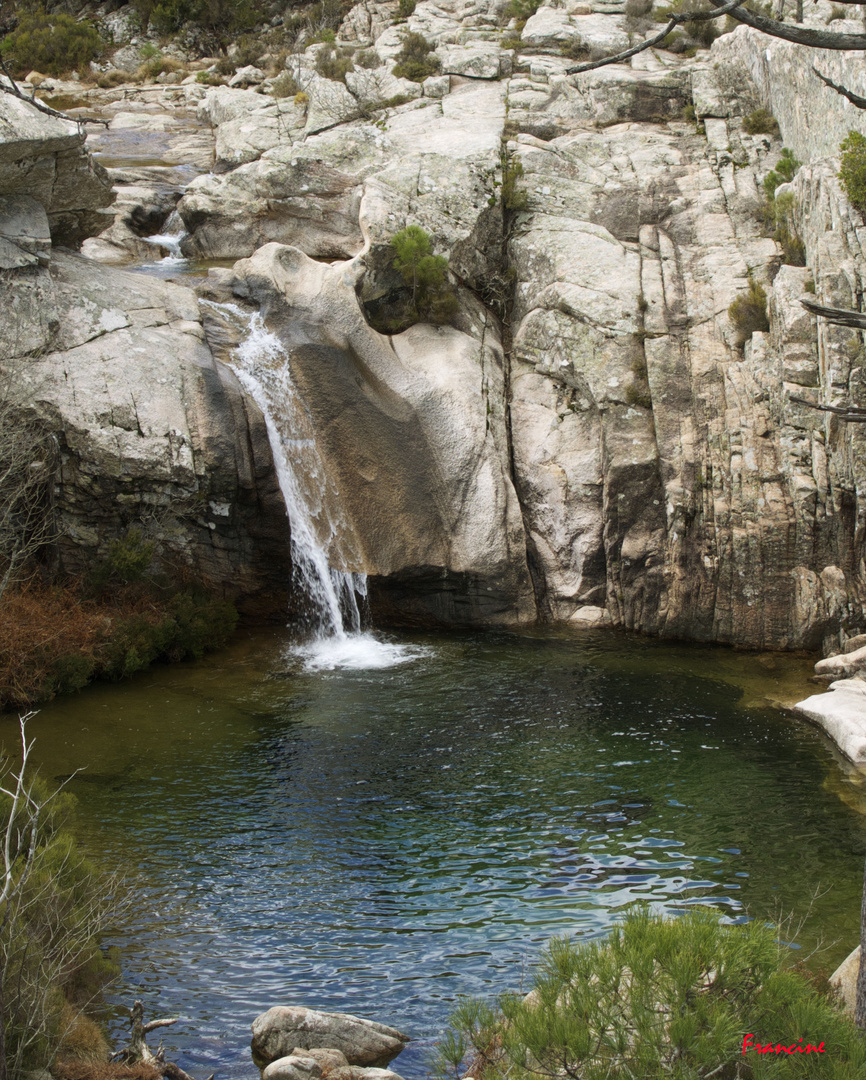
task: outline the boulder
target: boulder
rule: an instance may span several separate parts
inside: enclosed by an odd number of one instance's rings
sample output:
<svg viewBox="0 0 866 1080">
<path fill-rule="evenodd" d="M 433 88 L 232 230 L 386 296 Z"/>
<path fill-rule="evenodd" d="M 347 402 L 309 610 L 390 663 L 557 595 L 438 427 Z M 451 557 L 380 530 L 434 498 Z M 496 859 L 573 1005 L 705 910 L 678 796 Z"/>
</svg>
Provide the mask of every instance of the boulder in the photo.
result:
<svg viewBox="0 0 866 1080">
<path fill-rule="evenodd" d="M 842 962 L 829 978 L 830 985 L 835 988 L 840 999 L 844 1010 L 849 1016 L 854 1017 L 856 1001 L 856 986 L 859 972 L 861 948 L 859 944 Z"/>
<path fill-rule="evenodd" d="M 361 260 L 330 266 L 309 258 L 297 249 L 270 243 L 234 266 L 234 293 L 259 305 L 269 328 L 280 336 L 290 351 L 292 378 L 315 427 L 318 449 L 360 552 L 359 564 L 346 568 L 370 574 L 371 606 L 392 621 L 419 620 L 458 624 L 509 624 L 533 620 L 535 612 L 520 511 L 509 473 L 503 353 L 494 324 L 481 318 L 474 333 L 420 324 L 388 337 L 370 328 L 358 303 L 356 284 L 364 268 Z"/>
<path fill-rule="evenodd" d="M 796 704 L 794 710 L 821 727 L 836 744 L 845 756 L 857 765 L 866 765 L 866 681 L 851 678 L 834 681 L 830 686 L 830 692 L 814 695 Z"/>
<path fill-rule="evenodd" d="M 262 70 L 252 65 L 248 65 L 238 69 L 229 81 L 229 86 L 233 88 L 238 87 L 242 88 L 261 84 L 266 78 L 266 73 Z"/>
<path fill-rule="evenodd" d="M 105 170 L 91 159 L 84 147 L 85 133 L 76 123 L 41 111 L 28 101 L 6 93 L 0 93 L 0 196 L 25 196 L 41 204 L 47 216 L 52 240 L 65 246 L 78 247 L 83 239 L 101 231 L 108 223 L 102 211 L 113 202 L 111 183 Z"/>
<path fill-rule="evenodd" d="M 262 1071 L 262 1080 L 316 1080 L 324 1074 L 321 1064 L 314 1058 L 300 1050 L 294 1052 L 290 1055 L 278 1058 L 266 1066 Z"/>
<path fill-rule="evenodd" d="M 285 1059 L 293 1049 L 332 1048 L 342 1052 L 350 1065 L 382 1067 L 401 1052 L 410 1038 L 395 1029 L 371 1020 L 347 1014 L 321 1012 L 301 1006 L 275 1006 L 255 1019 L 252 1025 L 253 1036 L 251 1049 L 254 1062 L 262 1069 L 281 1058 Z"/>
<path fill-rule="evenodd" d="M 859 648 L 840 654 L 825 658 L 815 664 L 815 675 L 829 675 L 844 679 L 859 675 L 866 670 L 866 644 Z"/>
<path fill-rule="evenodd" d="M 158 279 L 105 266 L 68 252 L 54 251 L 50 268 L 34 267 L 8 273 L 0 313 L 0 355 L 13 391 L 58 439 L 61 463 L 52 497 L 58 532 L 56 555 L 59 569 L 73 576 L 86 574 L 132 526 L 144 530 L 160 561 L 222 591 L 250 616 L 284 617 L 291 574 L 286 513 L 273 464 L 264 419 L 253 403 L 246 400 L 232 371 L 216 362 L 206 341 L 196 297 L 191 291 Z"/>
</svg>

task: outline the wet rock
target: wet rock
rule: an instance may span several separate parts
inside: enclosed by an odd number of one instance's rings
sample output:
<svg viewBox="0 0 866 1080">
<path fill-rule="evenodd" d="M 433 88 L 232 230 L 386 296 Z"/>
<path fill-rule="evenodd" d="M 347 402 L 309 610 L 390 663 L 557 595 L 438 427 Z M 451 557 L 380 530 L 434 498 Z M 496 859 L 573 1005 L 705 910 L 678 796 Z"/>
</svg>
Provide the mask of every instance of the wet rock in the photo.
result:
<svg viewBox="0 0 866 1080">
<path fill-rule="evenodd" d="M 319 451 L 360 549 L 360 564 L 350 567 L 373 576 L 371 604 L 391 620 L 481 624 L 505 624 L 530 620 L 535 616 L 519 507 L 509 475 L 503 354 L 494 323 L 482 322 L 473 333 L 420 324 L 391 337 L 377 333 L 366 322 L 354 290 L 364 265 L 358 260 L 331 266 L 310 259 L 297 249 L 271 244 L 235 266 L 234 293 L 259 304 L 267 322 L 290 350 L 293 379 L 315 426 Z"/>
<path fill-rule="evenodd" d="M 262 1069 L 279 1058 L 285 1058 L 289 1050 L 295 1048 L 331 1048 L 340 1050 L 351 1065 L 382 1067 L 401 1052 L 409 1039 L 397 1030 L 380 1023 L 348 1014 L 322 1012 L 299 1006 L 276 1006 L 257 1017 L 253 1024 L 252 1055 L 256 1064 Z"/>
</svg>

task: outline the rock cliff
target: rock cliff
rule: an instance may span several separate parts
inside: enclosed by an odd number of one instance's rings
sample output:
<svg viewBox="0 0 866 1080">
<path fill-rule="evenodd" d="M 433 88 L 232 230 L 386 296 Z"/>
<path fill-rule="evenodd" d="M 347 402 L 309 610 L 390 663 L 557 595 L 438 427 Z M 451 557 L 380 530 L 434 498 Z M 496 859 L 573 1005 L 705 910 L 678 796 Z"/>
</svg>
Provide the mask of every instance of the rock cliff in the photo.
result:
<svg viewBox="0 0 866 1080">
<path fill-rule="evenodd" d="M 215 361 L 205 339 L 197 298 L 190 290 L 138 274 L 125 273 L 52 245 L 52 239 L 67 244 L 106 227 L 102 209 L 112 198 L 105 171 L 88 158 L 77 125 L 46 115 L 8 95 L 0 94 L 6 155 L 14 154 L 14 168 L 0 171 L 10 195 L 0 199 L 4 296 L 0 314 L 2 385 L 31 420 L 35 419 L 56 436 L 60 453 L 51 502 L 57 530 L 56 558 L 60 569 L 72 575 L 85 574 L 130 527 L 142 527 L 155 544 L 163 567 L 208 583 L 239 602 L 241 609 L 256 615 L 284 614 L 289 576 L 285 515 L 262 417 L 242 393 L 231 371 Z"/>
<path fill-rule="evenodd" d="M 773 648 L 835 648 L 866 629 L 862 429 L 808 406 L 862 403 L 862 343 L 850 331 L 817 323 L 798 302 L 807 290 L 835 307 L 860 307 L 864 226 L 836 180 L 838 143 L 849 128 L 866 129 L 862 114 L 816 77 L 813 68 L 864 93 L 844 55 L 829 57 L 739 28 L 690 58 L 656 49 L 594 72 L 568 74 L 572 55 L 621 49 L 638 32 L 616 3 L 543 5 L 515 32 L 500 0 L 423 0 L 402 24 L 392 1 L 363 0 L 345 18 L 336 45 L 366 50 L 365 63 L 338 80 L 323 77 L 319 44 L 291 54 L 285 64 L 300 92 L 286 98 L 222 86 L 205 94 L 198 119 L 215 130 L 214 170 L 192 180 L 179 203 L 188 255 L 242 261 L 214 275 L 208 294 L 256 304 L 292 354 L 293 374 L 316 428 L 321 451 L 357 537 L 356 566 L 372 576 L 374 600 L 389 618 L 485 623 L 547 618 L 577 623 L 607 622 L 654 634 Z M 421 225 L 449 262 L 461 309 L 451 328 L 417 326 L 388 336 L 371 328 L 404 286 L 394 267 L 390 237 L 410 223 Z M 778 165 L 783 144 L 803 163 L 787 188 L 790 230 L 802 239 L 804 258 L 792 258 L 766 224 L 763 179 Z M 390 71 L 408 29 L 433 43 L 438 71 L 417 84 Z M 728 310 L 754 283 L 766 290 L 769 329 L 745 332 Z M 776 114 L 781 136 L 747 134 L 742 117 L 762 105 Z M 823 2 L 811 17 L 821 24 L 833 14 Z M 115 257 L 91 242 L 96 257 Z"/>
</svg>

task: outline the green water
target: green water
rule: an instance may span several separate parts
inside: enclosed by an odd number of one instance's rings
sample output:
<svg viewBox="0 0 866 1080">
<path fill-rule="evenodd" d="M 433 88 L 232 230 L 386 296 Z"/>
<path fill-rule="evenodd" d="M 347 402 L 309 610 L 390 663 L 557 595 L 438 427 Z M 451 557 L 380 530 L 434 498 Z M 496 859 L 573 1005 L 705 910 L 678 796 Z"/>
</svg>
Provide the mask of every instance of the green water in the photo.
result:
<svg viewBox="0 0 866 1080">
<path fill-rule="evenodd" d="M 399 638 L 415 650 L 412 661 L 379 669 L 305 670 L 283 631 L 241 636 L 231 649 L 199 664 L 159 668 L 122 685 L 98 687 L 43 709 L 31 726 L 43 774 L 59 778 L 83 767 L 69 784 L 80 800 L 86 843 L 108 863 L 122 863 L 138 883 L 140 903 L 123 936 L 124 980 L 116 1001 L 143 997 L 150 1015 L 181 1015 L 183 1022 L 165 1034 L 169 1051 L 195 1075 L 253 1076 L 248 1047 L 250 1021 L 272 1004 L 295 1003 L 354 1012 L 397 1025 L 416 1039 L 394 1065 L 407 1078 L 426 1075 L 426 1056 L 459 993 L 487 994 L 527 986 L 537 949 L 552 933 L 601 933 L 635 899 L 669 910 L 709 903 L 730 919 L 811 913 L 799 941 L 807 952 L 822 938 L 830 946 L 811 962 L 831 969 L 856 943 L 866 830 L 861 787 L 817 730 L 766 704 L 768 699 L 795 700 L 811 693 L 809 660 L 663 645 L 618 634 L 541 632 Z M 14 718 L 7 718 L 4 738 L 14 740 Z"/>
</svg>

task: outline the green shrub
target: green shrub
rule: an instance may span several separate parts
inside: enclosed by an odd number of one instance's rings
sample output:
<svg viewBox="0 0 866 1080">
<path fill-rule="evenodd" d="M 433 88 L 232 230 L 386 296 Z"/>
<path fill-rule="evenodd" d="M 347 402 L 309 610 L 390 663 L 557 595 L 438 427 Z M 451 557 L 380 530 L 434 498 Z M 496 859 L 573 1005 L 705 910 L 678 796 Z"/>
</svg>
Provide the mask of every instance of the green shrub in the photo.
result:
<svg viewBox="0 0 866 1080">
<path fill-rule="evenodd" d="M 525 25 L 531 16 L 535 14 L 541 5 L 541 0 L 510 0 L 504 9 L 503 14 L 506 22 L 512 19 L 516 20 L 516 29 L 521 30 Z"/>
<path fill-rule="evenodd" d="M 399 0 L 398 7 L 398 17 L 404 20 L 409 18 L 414 12 L 416 5 L 416 0 Z"/>
<path fill-rule="evenodd" d="M 770 112 L 763 108 L 759 108 L 750 113 L 743 118 L 743 128 L 745 132 L 752 135 L 759 134 L 777 135 L 779 131 L 778 123 Z"/>
<path fill-rule="evenodd" d="M 373 70 L 379 68 L 382 64 L 382 60 L 374 48 L 368 48 L 357 52 L 354 56 L 355 65 L 360 68 L 368 70 Z"/>
<path fill-rule="evenodd" d="M 96 28 L 86 21 L 79 22 L 70 16 L 62 13 L 47 14 L 41 10 L 21 17 L 16 28 L 0 42 L 0 54 L 16 72 L 25 72 L 34 69 L 48 75 L 58 76 L 84 67 L 101 54 L 104 44 Z"/>
<path fill-rule="evenodd" d="M 790 969 L 775 927 L 756 922 L 735 926 L 721 926 L 716 913 L 695 909 L 673 920 L 651 917 L 646 911 L 631 914 L 603 940 L 577 943 L 566 939 L 553 940 L 543 954 L 530 1001 L 514 994 L 502 997 L 497 1010 L 476 1001 L 463 1002 L 452 1018 L 452 1030 L 439 1049 L 439 1074 L 463 1075 L 460 1064 L 468 1057 L 476 1080 L 538 1080 L 555 1077 L 565 1080 L 697 1080 L 711 1077 L 746 1080 L 810 1076 L 827 1080 L 852 1080 L 866 1071 L 866 1044 L 857 1028 L 829 998 L 814 990 L 807 978 Z M 792 1056 L 758 1053 L 752 1046 L 770 1042 L 787 1046 L 826 1045 L 826 1052 Z"/>
<path fill-rule="evenodd" d="M 276 77 L 271 85 L 270 92 L 271 96 L 276 99 L 284 99 L 290 97 L 294 97 L 300 92 L 300 88 L 296 80 L 288 71 L 284 71 L 280 75 Z"/>
<path fill-rule="evenodd" d="M 405 288 L 390 291 L 385 297 L 364 305 L 370 324 L 383 333 L 398 333 L 419 322 L 441 324 L 449 322 L 459 310 L 458 300 L 449 280 L 449 268 L 447 258 L 433 254 L 431 237 L 418 225 L 411 225 L 397 233 L 390 242 L 393 253 L 391 265 L 402 278 Z"/>
<path fill-rule="evenodd" d="M 199 659 L 206 651 L 221 647 L 228 641 L 237 623 L 237 612 L 232 604 L 206 594 L 184 591 L 170 598 L 166 607 L 156 619 L 149 613 L 136 614 L 118 621 L 101 654 L 100 676 L 112 680 L 119 680 L 147 667 L 157 660 L 179 661 L 185 659 Z"/>
<path fill-rule="evenodd" d="M 786 192 L 776 197 L 770 204 L 773 222 L 775 228 L 772 234 L 774 239 L 781 245 L 783 252 L 783 261 L 785 265 L 806 266 L 805 248 L 804 244 L 796 229 L 797 204 L 793 192 Z"/>
<path fill-rule="evenodd" d="M 769 323 L 767 313 L 767 298 L 766 293 L 762 286 L 755 281 L 751 281 L 747 292 L 736 297 L 729 307 L 728 314 L 735 328 L 747 337 L 751 337 L 752 333 L 760 331 L 764 332 L 769 330 Z"/>
<path fill-rule="evenodd" d="M 345 83 L 347 73 L 354 70 L 354 64 L 351 50 L 340 48 L 335 48 L 333 44 L 327 43 L 321 48 L 316 59 L 316 70 L 319 75 L 327 79 Z"/>
<path fill-rule="evenodd" d="M 529 201 L 526 190 L 518 186 L 524 175 L 523 164 L 515 158 L 503 155 L 502 166 L 502 176 L 501 197 L 503 207 L 509 211 L 518 211 L 526 209 Z"/>
<path fill-rule="evenodd" d="M 106 581 L 127 584 L 141 582 L 152 565 L 154 554 L 154 543 L 144 540 L 140 531 L 134 528 L 129 530 L 125 536 L 114 541 L 109 545 L 107 557 L 100 571 Z"/>
<path fill-rule="evenodd" d="M 199 71 L 196 75 L 196 83 L 208 86 L 215 86 L 226 85 L 226 80 L 216 72 L 208 71 Z"/>
<path fill-rule="evenodd" d="M 764 180 L 763 184 L 766 195 L 771 201 L 775 196 L 775 191 L 781 184 L 790 182 L 801 164 L 789 149 L 782 148 L 779 162 Z"/>
<path fill-rule="evenodd" d="M 852 205 L 862 212 L 866 211 L 866 137 L 852 129 L 840 145 L 841 165 L 838 175 L 844 189 Z"/>
<path fill-rule="evenodd" d="M 85 1003 L 91 1004 L 120 972 L 116 954 L 103 954 L 99 940 L 126 905 L 126 891 L 81 854 L 71 829 L 75 800 L 69 793 L 52 793 L 44 783 L 24 775 L 25 796 L 14 807 L 10 795 L 0 797 L 0 824 L 5 834 L 11 813 L 15 813 L 8 852 L 14 890 L 4 906 L 0 935 L 0 974 L 2 978 L 5 1045 L 4 1062 L 10 1080 L 18 1080 L 32 1070 L 44 1070 L 51 1062 L 65 1034 L 75 1025 L 91 1048 L 101 1044 L 92 1025 L 77 1023 Z M 4 753 L 2 780 L 6 789 L 16 789 L 15 766 Z"/>
<path fill-rule="evenodd" d="M 417 82 L 421 82 L 426 78 L 439 72 L 441 65 L 439 58 L 431 55 L 435 47 L 430 43 L 419 33 L 409 32 L 404 36 L 400 53 L 396 57 L 397 62 L 393 69 L 393 74 L 399 78 L 404 78 Z"/>
</svg>

